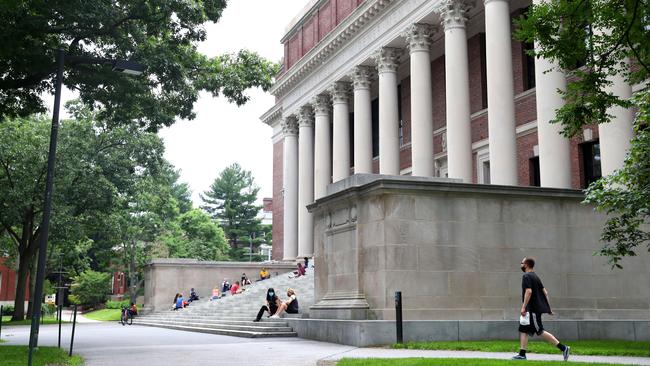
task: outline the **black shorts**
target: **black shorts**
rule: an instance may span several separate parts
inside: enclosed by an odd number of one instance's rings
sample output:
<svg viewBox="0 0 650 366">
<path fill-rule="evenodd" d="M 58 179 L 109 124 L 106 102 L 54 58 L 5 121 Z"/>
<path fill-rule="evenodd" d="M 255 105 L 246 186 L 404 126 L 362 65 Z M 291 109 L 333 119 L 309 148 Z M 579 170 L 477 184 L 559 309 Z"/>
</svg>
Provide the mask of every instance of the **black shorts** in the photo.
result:
<svg viewBox="0 0 650 366">
<path fill-rule="evenodd" d="M 519 325 L 519 333 L 526 333 L 530 336 L 536 335 L 540 335 L 544 332 L 544 328 L 542 322 L 542 313 L 534 313 L 530 312 L 530 325 Z"/>
</svg>

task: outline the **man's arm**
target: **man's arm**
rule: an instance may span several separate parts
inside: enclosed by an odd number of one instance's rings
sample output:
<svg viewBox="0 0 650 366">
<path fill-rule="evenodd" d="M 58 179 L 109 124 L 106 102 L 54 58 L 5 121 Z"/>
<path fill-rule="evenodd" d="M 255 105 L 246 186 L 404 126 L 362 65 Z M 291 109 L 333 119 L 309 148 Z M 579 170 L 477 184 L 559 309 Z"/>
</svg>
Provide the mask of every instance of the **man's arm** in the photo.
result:
<svg viewBox="0 0 650 366">
<path fill-rule="evenodd" d="M 530 299 L 532 295 L 532 289 L 530 288 L 526 288 L 524 296 L 524 300 L 520 312 L 522 316 L 525 316 L 526 314 L 526 308 Z"/>
<path fill-rule="evenodd" d="M 547 302 L 549 305 L 549 314 L 552 315 L 554 314 L 552 310 L 552 308 L 550 304 L 550 300 L 548 294 L 548 292 L 546 288 L 543 288 L 543 292 L 546 298 Z"/>
</svg>

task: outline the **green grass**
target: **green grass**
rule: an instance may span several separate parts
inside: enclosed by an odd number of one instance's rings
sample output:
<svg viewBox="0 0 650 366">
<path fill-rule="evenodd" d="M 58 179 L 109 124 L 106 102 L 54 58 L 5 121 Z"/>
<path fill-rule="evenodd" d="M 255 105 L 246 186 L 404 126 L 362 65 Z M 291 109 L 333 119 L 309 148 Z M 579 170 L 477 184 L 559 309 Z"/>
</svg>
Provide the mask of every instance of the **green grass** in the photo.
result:
<svg viewBox="0 0 650 366">
<path fill-rule="evenodd" d="M 650 342 L 641 342 L 613 340 L 585 340 L 583 341 L 568 341 L 565 343 L 571 346 L 571 354 L 580 355 L 625 356 L 650 357 Z M 426 350 L 455 350 L 472 351 L 495 352 L 511 352 L 516 353 L 519 349 L 519 345 L 518 341 L 498 340 L 494 341 L 430 342 L 412 342 L 404 344 L 394 344 L 393 348 L 419 349 Z M 559 354 L 559 350 L 547 343 L 542 341 L 530 341 L 528 347 L 528 352 L 534 353 Z"/>
<path fill-rule="evenodd" d="M 121 314 L 121 309 L 102 309 L 100 310 L 96 310 L 83 314 L 83 316 L 89 319 L 101 321 L 119 321 Z"/>
<path fill-rule="evenodd" d="M 27 325 L 31 325 L 31 319 L 27 319 L 15 321 L 11 321 L 11 316 L 2 316 L 2 325 L 5 326 Z M 58 322 L 55 317 L 56 316 L 46 316 L 43 321 L 42 324 L 58 324 Z M 63 323 L 67 323 L 67 322 L 64 317 Z"/>
<path fill-rule="evenodd" d="M 80 366 L 84 364 L 83 357 L 76 355 L 70 358 L 64 350 L 54 347 L 39 347 L 37 351 L 33 353 L 33 366 Z M 0 353 L 3 357 L 0 357 L 0 366 L 23 366 L 27 364 L 28 356 L 28 346 L 0 346 Z"/>
<path fill-rule="evenodd" d="M 480 366 L 499 366 L 506 365 L 511 366 L 520 362 L 526 365 L 552 365 L 557 364 L 558 366 L 565 363 L 561 361 L 556 362 L 550 361 L 523 361 L 503 360 L 481 359 L 447 359 L 425 358 L 405 358 L 401 359 L 343 359 L 337 363 L 337 366 L 426 366 L 434 365 L 439 366 L 475 365 Z M 570 362 L 573 365 L 608 366 L 614 366 L 613 364 L 601 363 Z M 620 366 L 621 364 L 616 365 Z"/>
</svg>

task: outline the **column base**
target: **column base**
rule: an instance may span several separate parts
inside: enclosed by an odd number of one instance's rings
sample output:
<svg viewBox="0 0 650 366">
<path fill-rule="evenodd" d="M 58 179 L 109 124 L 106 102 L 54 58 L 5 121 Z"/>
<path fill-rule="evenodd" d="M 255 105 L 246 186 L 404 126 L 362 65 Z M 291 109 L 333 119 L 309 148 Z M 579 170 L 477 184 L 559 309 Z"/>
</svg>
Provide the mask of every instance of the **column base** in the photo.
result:
<svg viewBox="0 0 650 366">
<path fill-rule="evenodd" d="M 311 307 L 309 311 L 310 318 L 317 319 L 329 319 L 352 320 L 367 320 L 373 318 L 370 313 L 369 306 L 363 294 L 356 292 L 337 292 L 326 294 L 323 298 Z"/>
</svg>

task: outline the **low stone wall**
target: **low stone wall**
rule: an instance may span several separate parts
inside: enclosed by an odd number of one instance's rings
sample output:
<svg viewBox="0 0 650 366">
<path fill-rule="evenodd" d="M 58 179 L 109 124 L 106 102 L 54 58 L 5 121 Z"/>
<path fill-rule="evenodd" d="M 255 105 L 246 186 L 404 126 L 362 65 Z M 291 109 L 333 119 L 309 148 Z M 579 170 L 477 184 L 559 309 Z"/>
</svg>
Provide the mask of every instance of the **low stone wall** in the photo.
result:
<svg viewBox="0 0 650 366">
<path fill-rule="evenodd" d="M 294 263 L 281 263 L 229 262 L 200 261 L 191 259 L 153 259 L 145 268 L 145 282 L 144 313 L 171 308 L 175 293 L 182 292 L 189 296 L 189 291 L 193 286 L 201 298 L 210 296 L 215 285 L 219 287 L 225 277 L 232 283 L 241 279 L 242 273 L 246 273 L 251 282 L 259 278 L 259 271 L 264 267 L 268 269 L 272 277 L 292 271 L 296 268 Z"/>
<path fill-rule="evenodd" d="M 396 343 L 396 330 L 394 321 L 378 320 L 294 319 L 285 319 L 301 338 L 338 343 L 360 347 L 384 345 Z M 418 320 L 418 321 L 403 321 L 403 338 L 405 342 L 420 341 L 460 341 L 483 340 L 512 340 L 514 350 L 519 336 L 517 321 L 492 321 L 488 320 L 466 321 L 452 321 Z M 643 341 L 650 341 L 650 321 L 590 321 L 582 320 L 550 321 L 544 320 L 544 327 L 563 341 L 601 339 Z"/>
<path fill-rule="evenodd" d="M 328 186 L 328 195 L 309 206 L 315 220 L 315 304 L 310 310 L 311 317 L 319 319 L 378 320 L 394 319 L 394 292 L 402 291 L 404 320 L 517 320 L 521 301 L 521 280 L 520 261 L 525 256 L 537 257 L 536 270 L 550 294 L 550 300 L 558 320 L 650 320 L 650 254 L 640 247 L 637 257 L 627 258 L 622 262 L 624 270 L 612 270 L 603 257 L 593 255 L 601 246 L 599 239 L 605 217 L 594 212 L 593 207 L 582 204 L 583 193 L 575 190 L 466 184 L 447 179 L 369 175 L 355 175 Z"/>
</svg>

